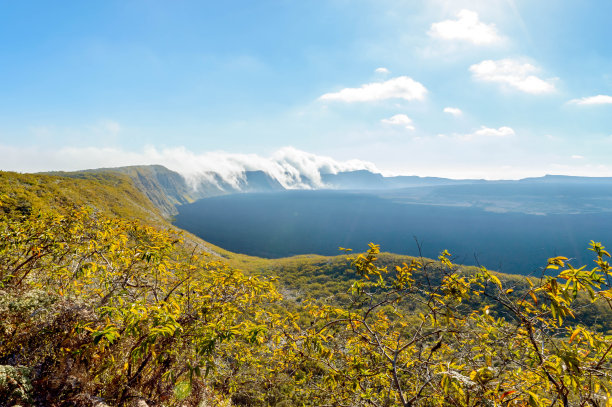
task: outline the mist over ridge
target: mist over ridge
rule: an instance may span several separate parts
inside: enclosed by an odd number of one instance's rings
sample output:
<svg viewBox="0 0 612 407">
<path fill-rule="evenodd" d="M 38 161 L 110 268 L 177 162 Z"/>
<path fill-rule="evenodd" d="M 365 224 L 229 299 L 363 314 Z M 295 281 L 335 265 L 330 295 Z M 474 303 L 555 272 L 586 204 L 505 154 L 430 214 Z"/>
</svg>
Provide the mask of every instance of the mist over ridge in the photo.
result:
<svg viewBox="0 0 612 407">
<path fill-rule="evenodd" d="M 222 191 L 242 190 L 247 181 L 247 173 L 259 171 L 264 173 L 271 179 L 277 182 L 285 189 L 314 189 L 323 187 L 325 183 L 321 178 L 326 174 L 363 170 L 375 173 L 382 173 L 372 162 L 354 159 L 344 161 L 325 156 L 311 153 L 289 146 L 278 149 L 269 156 L 218 151 L 196 153 L 184 147 L 159 148 L 147 146 L 140 152 L 128 151 L 116 148 L 78 147 L 67 147 L 56 149 L 43 149 L 33 146 L 17 148 L 0 145 L 0 153 L 3 157 L 0 170 L 24 172 L 77 171 L 98 168 L 112 168 L 143 165 L 161 165 L 182 175 L 188 185 L 194 189 L 212 187 Z"/>
<path fill-rule="evenodd" d="M 248 173 L 260 172 L 266 175 L 269 179 L 278 182 L 283 189 L 318 189 L 326 186 L 323 179 L 325 175 L 362 170 L 375 173 L 381 173 L 373 163 L 359 160 L 338 161 L 330 157 L 322 156 L 302 151 L 292 147 L 285 147 L 278 150 L 269 157 L 264 157 L 254 154 L 237 154 L 217 152 L 213 152 L 196 155 L 185 150 L 180 151 L 184 154 L 180 162 L 168 163 L 168 168 L 172 169 L 184 176 L 188 184 L 196 190 L 203 185 L 218 187 L 223 190 L 228 189 L 243 190 L 248 183 Z"/>
</svg>

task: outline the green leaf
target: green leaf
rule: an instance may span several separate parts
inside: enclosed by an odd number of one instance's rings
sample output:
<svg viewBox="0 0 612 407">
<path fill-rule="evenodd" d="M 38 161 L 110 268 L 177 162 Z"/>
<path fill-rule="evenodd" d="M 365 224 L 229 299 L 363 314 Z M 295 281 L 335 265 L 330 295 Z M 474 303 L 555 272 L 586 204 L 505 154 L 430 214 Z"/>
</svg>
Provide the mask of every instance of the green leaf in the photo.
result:
<svg viewBox="0 0 612 407">
<path fill-rule="evenodd" d="M 186 398 L 191 394 L 192 388 L 190 381 L 186 380 L 187 381 L 182 381 L 176 384 L 174 388 L 174 393 L 175 397 L 179 400 L 182 400 Z"/>
</svg>

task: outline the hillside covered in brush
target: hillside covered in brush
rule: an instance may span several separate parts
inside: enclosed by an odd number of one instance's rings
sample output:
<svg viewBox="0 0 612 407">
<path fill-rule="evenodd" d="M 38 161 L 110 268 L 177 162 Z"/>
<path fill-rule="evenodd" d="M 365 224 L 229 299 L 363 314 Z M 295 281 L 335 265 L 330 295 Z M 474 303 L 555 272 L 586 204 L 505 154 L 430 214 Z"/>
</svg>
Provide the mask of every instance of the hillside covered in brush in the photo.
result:
<svg viewBox="0 0 612 407">
<path fill-rule="evenodd" d="M 600 243 L 591 242 L 592 264 L 583 268 L 562 256 L 542 260 L 542 274 L 530 277 L 505 275 L 482 268 L 457 266 L 445 250 L 435 259 L 384 254 L 372 243 L 365 253 L 331 257 L 309 256 L 270 260 L 205 249 L 206 243 L 179 231 L 166 220 L 173 206 L 194 199 L 177 179 L 166 177 L 161 169 L 136 167 L 129 170 L 111 170 L 49 175 L 0 172 L 0 405 L 45 406 L 206 406 L 363 406 L 588 405 L 611 405 L 611 300 L 609 254 Z"/>
</svg>

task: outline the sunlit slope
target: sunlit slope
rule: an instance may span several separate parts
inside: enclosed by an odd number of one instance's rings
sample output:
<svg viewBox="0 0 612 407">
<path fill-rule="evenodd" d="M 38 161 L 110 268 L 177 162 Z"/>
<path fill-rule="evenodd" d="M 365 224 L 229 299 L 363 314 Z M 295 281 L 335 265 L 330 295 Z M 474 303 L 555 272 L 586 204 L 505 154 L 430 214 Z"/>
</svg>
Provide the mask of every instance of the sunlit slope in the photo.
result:
<svg viewBox="0 0 612 407">
<path fill-rule="evenodd" d="M 165 222 L 158 209 L 141 191 L 136 188 L 128 176 L 117 173 L 83 173 L 78 176 L 70 177 L 41 174 L 23 174 L 11 172 L 0 172 L 0 187 L 1 207 L 4 212 L 18 211 L 24 214 L 37 210 L 59 211 L 67 204 L 81 206 L 89 206 L 95 211 L 103 213 L 109 216 L 131 219 L 137 219 L 151 223 L 161 223 Z"/>
<path fill-rule="evenodd" d="M 165 216 L 171 216 L 177 213 L 175 206 L 193 202 L 197 197 L 194 190 L 187 185 L 184 179 L 181 175 L 162 166 L 158 165 L 147 165 L 145 166 L 132 166 L 112 168 L 93 169 L 73 172 L 58 172 L 54 174 L 72 178 L 88 179 L 92 177 L 99 177 L 103 178 L 108 174 L 123 176 L 127 176 L 131 181 L 134 187 L 144 194 L 159 211 Z"/>
</svg>

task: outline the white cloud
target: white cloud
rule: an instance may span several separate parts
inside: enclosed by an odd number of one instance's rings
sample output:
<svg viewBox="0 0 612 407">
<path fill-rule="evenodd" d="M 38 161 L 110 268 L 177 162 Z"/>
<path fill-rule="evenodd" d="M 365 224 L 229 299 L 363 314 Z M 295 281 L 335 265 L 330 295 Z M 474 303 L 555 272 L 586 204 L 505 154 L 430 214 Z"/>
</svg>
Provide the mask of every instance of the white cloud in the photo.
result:
<svg viewBox="0 0 612 407">
<path fill-rule="evenodd" d="M 584 159 L 584 156 L 580 155 L 572 155 L 571 158 L 574 159 L 578 159 L 576 160 L 583 159 Z"/>
<path fill-rule="evenodd" d="M 486 126 L 481 126 L 481 128 L 473 133 L 471 136 L 476 137 L 507 137 L 515 135 L 515 132 L 511 127 L 503 126 L 497 129 L 485 127 Z"/>
<path fill-rule="evenodd" d="M 410 119 L 407 115 L 403 114 L 397 114 L 387 119 L 383 119 L 380 121 L 384 124 L 392 125 L 401 126 L 405 127 L 406 129 L 413 130 L 415 129 L 412 119 Z"/>
<path fill-rule="evenodd" d="M 326 101 L 359 102 L 379 101 L 389 99 L 423 100 L 428 90 L 422 84 L 406 76 L 401 76 L 382 82 L 377 82 L 365 84 L 358 88 L 347 88 L 343 89 L 338 92 L 324 94 L 318 99 Z"/>
<path fill-rule="evenodd" d="M 457 117 L 461 116 L 463 113 L 461 109 L 453 107 L 445 107 L 443 110 L 444 113 L 447 113 Z"/>
<path fill-rule="evenodd" d="M 282 184 L 287 188 L 307 188 L 312 185 L 317 187 L 322 186 L 321 175 L 330 173 L 335 174 L 339 172 L 361 170 L 367 170 L 377 173 L 381 173 L 373 163 L 365 161 L 354 159 L 346 161 L 338 161 L 330 157 L 322 156 L 309 153 L 290 147 L 285 147 L 274 153 L 269 159 L 272 163 L 271 166 L 277 165 L 281 167 L 279 172 L 269 174 L 275 177 Z"/>
<path fill-rule="evenodd" d="M 376 68 L 375 71 L 377 73 L 385 74 L 389 74 L 390 73 L 389 69 L 388 69 L 384 67 L 378 67 L 380 68 Z"/>
<path fill-rule="evenodd" d="M 477 45 L 486 45 L 500 42 L 502 38 L 498 33 L 494 24 L 486 24 L 480 21 L 477 12 L 463 9 L 459 12 L 456 20 L 446 20 L 432 24 L 428 33 L 431 37 L 447 40 L 454 40 L 467 41 Z"/>
<path fill-rule="evenodd" d="M 512 128 L 505 126 L 500 127 L 496 129 L 494 128 L 489 128 L 485 126 L 481 126 L 481 128 L 477 130 L 472 133 L 464 134 L 454 134 L 450 137 L 441 133 L 438 137 L 443 138 L 452 138 L 463 141 L 485 140 L 488 139 L 498 139 L 511 137 L 515 135 L 515 132 Z"/>
<path fill-rule="evenodd" d="M 503 59 L 498 61 L 488 60 L 472 65 L 469 69 L 475 79 L 486 82 L 491 82 L 500 83 L 530 94 L 538 94 L 549 93 L 555 91 L 555 87 L 551 80 L 543 80 L 533 74 L 540 70 L 531 64 L 512 59 Z"/>
<path fill-rule="evenodd" d="M 191 185 L 196 186 L 201 182 L 217 183 L 217 179 L 211 175 L 217 173 L 223 182 L 237 188 L 245 176 L 246 171 L 263 171 L 289 189 L 305 189 L 323 186 L 322 174 L 366 169 L 373 172 L 380 173 L 374 164 L 359 160 L 337 161 L 330 157 L 316 155 L 289 147 L 281 148 L 268 158 L 253 154 L 233 154 L 222 152 L 214 152 L 194 153 L 183 147 L 169 148 L 159 150 L 154 147 L 146 147 L 140 152 L 131 152 L 115 148 L 103 148 L 91 147 L 81 148 L 67 147 L 54 150 L 35 147 L 14 147 L 0 145 L 0 156 L 4 157 L 0 165 L 0 170 L 27 172 L 35 172 L 59 170 L 70 171 L 94 168 L 139 165 L 160 164 L 183 175 Z"/>
<path fill-rule="evenodd" d="M 612 96 L 606 95 L 595 95 L 597 96 L 586 97 L 570 100 L 569 103 L 580 105 L 593 105 L 608 104 L 612 104 Z"/>
</svg>

